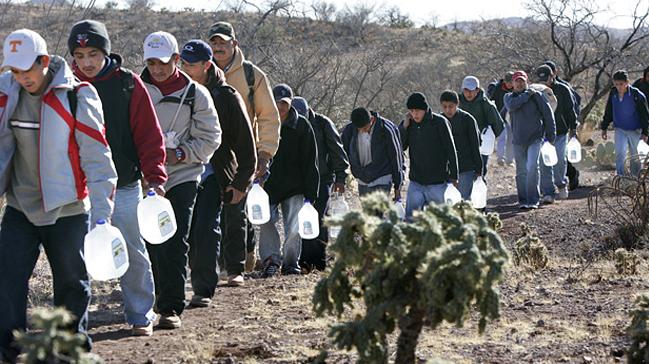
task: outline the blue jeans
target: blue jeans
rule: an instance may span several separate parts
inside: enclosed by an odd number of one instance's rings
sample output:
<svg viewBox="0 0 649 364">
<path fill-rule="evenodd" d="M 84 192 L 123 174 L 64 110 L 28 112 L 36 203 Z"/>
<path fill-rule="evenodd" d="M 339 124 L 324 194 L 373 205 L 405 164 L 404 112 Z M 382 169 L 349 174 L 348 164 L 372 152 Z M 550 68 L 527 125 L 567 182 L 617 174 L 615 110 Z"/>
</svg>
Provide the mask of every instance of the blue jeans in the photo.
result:
<svg viewBox="0 0 649 364">
<path fill-rule="evenodd" d="M 641 164 L 638 156 L 637 155 L 637 149 L 641 136 L 641 129 L 633 130 L 626 130 L 618 128 L 615 128 L 615 138 L 616 170 L 617 175 L 625 175 L 625 163 L 627 152 L 632 156 L 630 164 L 631 172 L 632 176 L 637 176 L 641 169 Z"/>
<path fill-rule="evenodd" d="M 513 146 L 512 142 L 513 138 L 512 136 L 511 127 L 509 123 L 505 123 L 505 127 L 503 131 L 497 139 L 496 151 L 499 161 L 503 161 L 508 164 L 513 162 L 514 158 L 513 153 Z"/>
<path fill-rule="evenodd" d="M 519 204 L 524 205 L 534 205 L 538 204 L 540 197 L 539 185 L 540 185 L 539 175 L 540 173 L 539 160 L 542 141 L 539 141 L 528 146 L 514 145 L 514 155 L 516 166 L 516 184 Z"/>
<path fill-rule="evenodd" d="M 410 219 L 413 215 L 413 211 L 422 209 L 427 205 L 432 202 L 440 204 L 445 203 L 444 194 L 448 183 L 424 185 L 418 183 L 411 180 L 407 190 L 406 209 L 406 219 Z"/>
<path fill-rule="evenodd" d="M 460 192 L 463 200 L 470 200 L 472 191 L 473 184 L 475 179 L 475 171 L 466 171 L 468 172 L 463 172 L 459 174 L 458 185 L 458 189 Z"/>
<path fill-rule="evenodd" d="M 83 247 L 85 235 L 88 231 L 88 214 L 83 214 L 59 218 L 54 225 L 34 226 L 21 211 L 8 206 L 2 219 L 0 230 L 0 309 L 0 359 L 12 362 L 19 353 L 19 349 L 12 346 L 13 339 L 12 330 L 24 330 L 27 326 L 27 305 L 28 283 L 40 253 L 40 245 L 42 245 L 52 270 L 55 306 L 62 306 L 72 313 L 75 318 L 70 328 L 74 332 L 78 332 L 86 335 L 88 316 L 88 307 L 91 296 L 90 284 L 83 258 Z M 85 345 L 90 348 L 90 338 Z"/>
<path fill-rule="evenodd" d="M 304 203 L 304 199 L 303 195 L 295 195 L 271 206 L 271 220 L 260 227 L 259 253 L 262 260 L 266 265 L 271 264 L 287 267 L 299 267 L 298 262 L 300 257 L 302 245 L 302 240 L 299 234 L 298 214 Z M 283 257 L 281 251 L 281 244 L 279 232 L 275 223 L 279 220 L 279 207 L 282 211 L 284 231 Z"/>
<path fill-rule="evenodd" d="M 142 199 L 141 183 L 137 182 L 118 188 L 115 197 L 115 206 L 112 218 L 112 224 L 120 230 L 126 241 L 129 259 L 129 267 L 125 274 L 119 279 L 123 294 L 124 313 L 127 323 L 131 325 L 144 326 L 154 321 L 156 317 L 153 308 L 155 297 L 154 283 L 151 262 L 144 241 L 140 235 L 137 214 L 137 206 Z"/>
<path fill-rule="evenodd" d="M 388 196 L 390 196 L 392 185 L 378 185 L 370 187 L 369 187 L 365 185 L 358 184 L 358 186 L 359 196 L 362 197 L 366 195 L 370 194 L 374 192 L 379 191 L 385 192 Z"/>
<path fill-rule="evenodd" d="M 541 191 L 544 196 L 554 196 L 555 192 L 555 186 L 560 189 L 564 188 L 568 184 L 568 179 L 566 175 L 567 171 L 567 159 L 566 154 L 567 134 L 562 135 L 557 135 L 555 141 L 554 146 L 556 150 L 558 161 L 553 167 L 545 166 L 541 161 Z"/>
</svg>

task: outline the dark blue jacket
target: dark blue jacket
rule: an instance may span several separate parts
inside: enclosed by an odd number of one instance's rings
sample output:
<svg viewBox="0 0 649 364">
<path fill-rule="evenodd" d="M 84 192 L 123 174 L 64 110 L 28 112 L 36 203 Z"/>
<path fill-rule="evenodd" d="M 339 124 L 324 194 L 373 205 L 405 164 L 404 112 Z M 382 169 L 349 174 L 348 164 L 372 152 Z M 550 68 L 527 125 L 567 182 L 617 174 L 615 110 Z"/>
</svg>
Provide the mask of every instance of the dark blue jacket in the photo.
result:
<svg viewBox="0 0 649 364">
<path fill-rule="evenodd" d="M 348 155 L 352 174 L 358 179 L 366 183 L 370 183 L 376 179 L 385 175 L 391 174 L 394 186 L 400 188 L 404 178 L 403 155 L 400 139 L 399 131 L 396 125 L 390 121 L 380 116 L 376 113 L 372 112 L 372 116 L 376 119 L 372 132 L 371 142 L 372 148 L 372 162 L 368 165 L 364 167 L 361 166 L 358 150 L 358 129 L 350 123 L 344 127 L 342 134 L 342 140 L 345 151 Z"/>
</svg>

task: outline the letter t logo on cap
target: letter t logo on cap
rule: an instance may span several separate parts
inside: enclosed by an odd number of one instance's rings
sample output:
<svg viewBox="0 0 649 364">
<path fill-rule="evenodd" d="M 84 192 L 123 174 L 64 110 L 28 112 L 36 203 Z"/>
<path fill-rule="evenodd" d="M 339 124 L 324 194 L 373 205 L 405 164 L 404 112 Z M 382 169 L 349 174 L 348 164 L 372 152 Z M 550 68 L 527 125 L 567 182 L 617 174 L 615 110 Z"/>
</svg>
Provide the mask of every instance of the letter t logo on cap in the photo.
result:
<svg viewBox="0 0 649 364">
<path fill-rule="evenodd" d="M 10 52 L 11 51 L 12 53 L 16 53 L 18 52 L 17 47 L 18 45 L 22 45 L 23 42 L 20 40 L 13 40 L 9 42 L 11 46 Z"/>
</svg>

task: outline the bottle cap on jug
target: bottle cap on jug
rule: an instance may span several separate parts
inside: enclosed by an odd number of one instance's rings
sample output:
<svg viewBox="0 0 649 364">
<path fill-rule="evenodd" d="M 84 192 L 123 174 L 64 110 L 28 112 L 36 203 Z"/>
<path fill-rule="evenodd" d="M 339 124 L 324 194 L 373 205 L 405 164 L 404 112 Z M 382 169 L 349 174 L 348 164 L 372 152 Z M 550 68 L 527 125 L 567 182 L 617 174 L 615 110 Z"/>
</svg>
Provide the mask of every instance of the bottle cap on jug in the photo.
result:
<svg viewBox="0 0 649 364">
<path fill-rule="evenodd" d="M 99 219 L 96 221 L 96 225 L 101 225 L 106 224 L 106 220 L 104 219 Z"/>
<path fill-rule="evenodd" d="M 311 204 L 311 200 L 307 198 L 305 200 L 305 204 Z"/>
<path fill-rule="evenodd" d="M 148 193 L 147 191 L 147 196 L 155 196 L 156 193 L 155 192 L 153 189 L 149 189 Z"/>
</svg>

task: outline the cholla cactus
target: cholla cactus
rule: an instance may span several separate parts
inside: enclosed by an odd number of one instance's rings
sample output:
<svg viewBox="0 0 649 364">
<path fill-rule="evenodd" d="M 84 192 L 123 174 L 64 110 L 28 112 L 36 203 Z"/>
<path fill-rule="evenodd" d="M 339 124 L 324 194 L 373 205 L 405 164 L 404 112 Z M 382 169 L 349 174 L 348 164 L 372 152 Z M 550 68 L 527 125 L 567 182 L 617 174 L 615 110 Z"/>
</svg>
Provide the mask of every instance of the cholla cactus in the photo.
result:
<svg viewBox="0 0 649 364">
<path fill-rule="evenodd" d="M 503 273 L 503 268 L 508 260 L 508 254 L 500 237 L 490 226 L 500 226 L 500 221 L 492 214 L 489 219 L 465 203 L 450 206 L 432 204 L 423 211 L 415 214 L 413 222 L 400 222 L 386 195 L 376 194 L 362 199 L 362 211 L 353 211 L 334 223 L 343 226 L 338 238 L 329 248 L 337 257 L 329 275 L 318 283 L 313 296 L 314 310 L 320 316 L 326 313 L 337 315 L 339 319 L 347 308 L 354 307 L 356 299 L 363 298 L 366 312 L 351 321 L 334 326 L 330 333 L 338 347 L 358 350 L 360 363 L 386 363 L 388 356 L 387 335 L 398 327 L 400 332 L 395 363 L 414 363 L 417 340 L 424 323 L 435 329 L 443 320 L 461 326 L 472 308 L 477 307 L 479 311 L 479 331 L 483 333 L 488 319 L 499 318 L 499 292 L 496 286 Z"/>
<path fill-rule="evenodd" d="M 513 254 L 514 262 L 517 265 L 525 264 L 534 270 L 539 270 L 547 267 L 549 260 L 549 256 L 547 248 L 536 234 L 531 227 L 524 223 L 523 222 L 520 226 L 523 232 L 523 237 L 522 237 L 516 241 Z"/>
<path fill-rule="evenodd" d="M 637 255 L 633 252 L 628 251 L 623 248 L 619 248 L 614 252 L 615 260 L 615 265 L 617 273 L 623 275 L 633 275 L 637 274 L 637 268 L 639 264 L 639 260 Z"/>
<path fill-rule="evenodd" d="M 32 314 L 32 327 L 37 330 L 34 333 L 14 332 L 18 344 L 23 348 L 23 352 L 26 354 L 25 361 L 27 364 L 38 363 L 58 363 L 91 364 L 102 363 L 101 359 L 97 356 L 92 354 L 88 354 L 84 346 L 86 339 L 82 334 L 75 334 L 63 329 L 73 323 L 73 315 L 63 308 L 56 308 L 51 310 L 43 309 L 37 309 Z"/>
<path fill-rule="evenodd" d="M 596 161 L 599 166 L 607 168 L 611 168 L 615 167 L 615 146 L 613 142 L 607 142 L 599 145 L 597 147 L 595 155 L 596 155 Z"/>
<path fill-rule="evenodd" d="M 643 294 L 636 299 L 636 308 L 631 312 L 632 320 L 631 324 L 627 329 L 628 336 L 631 341 L 631 345 L 627 352 L 628 363 L 632 364 L 649 363 L 649 331 L 648 327 L 649 315 L 649 295 Z"/>
</svg>

